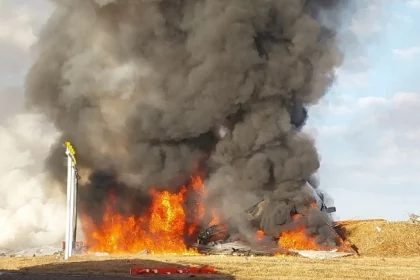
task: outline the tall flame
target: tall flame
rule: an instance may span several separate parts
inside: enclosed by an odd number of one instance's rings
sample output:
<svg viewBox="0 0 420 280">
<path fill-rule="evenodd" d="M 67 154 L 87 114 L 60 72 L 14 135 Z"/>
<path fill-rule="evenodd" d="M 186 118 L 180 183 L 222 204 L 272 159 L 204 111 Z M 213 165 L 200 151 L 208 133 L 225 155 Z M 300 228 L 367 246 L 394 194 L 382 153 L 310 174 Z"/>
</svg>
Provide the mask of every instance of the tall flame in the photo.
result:
<svg viewBox="0 0 420 280">
<path fill-rule="evenodd" d="M 196 249 L 188 249 L 185 243 L 185 238 L 184 231 L 187 227 L 185 207 L 187 189 L 184 185 L 178 193 L 171 193 L 167 191 L 151 191 L 153 201 L 148 214 L 137 218 L 135 216 L 125 217 L 114 211 L 115 205 L 115 198 L 111 196 L 105 210 L 101 225 L 97 226 L 87 216 L 82 216 L 84 231 L 87 235 L 86 242 L 90 247 L 90 251 L 95 251 L 106 252 L 115 254 L 128 253 L 135 253 L 146 250 L 152 254 L 196 254 Z M 197 210 L 198 214 L 195 222 L 189 225 L 188 231 L 190 234 L 196 230 L 198 221 L 204 214 L 204 206 L 201 201 L 196 203 Z M 204 186 L 200 177 L 193 177 L 191 187 L 198 192 L 204 192 Z"/>
<path fill-rule="evenodd" d="M 217 209 L 212 209 L 212 219 L 209 224 L 210 226 L 215 225 L 220 223 L 220 216 Z"/>
<path fill-rule="evenodd" d="M 190 183 L 191 188 L 195 191 L 196 195 L 196 204 L 194 210 L 195 211 L 194 215 L 195 221 L 189 225 L 188 232 L 188 236 L 192 236 L 196 233 L 198 225 L 200 221 L 203 217 L 205 214 L 205 208 L 203 200 L 204 200 L 207 195 L 207 192 L 201 177 L 199 176 L 191 176 L 191 185 Z"/>
</svg>

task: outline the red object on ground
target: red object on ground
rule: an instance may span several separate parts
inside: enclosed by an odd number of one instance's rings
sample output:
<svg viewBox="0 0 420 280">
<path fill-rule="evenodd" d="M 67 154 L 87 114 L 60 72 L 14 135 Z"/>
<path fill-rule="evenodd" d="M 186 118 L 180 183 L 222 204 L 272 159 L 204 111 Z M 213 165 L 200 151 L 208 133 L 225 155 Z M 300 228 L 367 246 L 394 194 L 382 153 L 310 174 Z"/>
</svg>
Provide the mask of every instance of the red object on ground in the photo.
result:
<svg viewBox="0 0 420 280">
<path fill-rule="evenodd" d="M 213 274 L 216 272 L 215 271 L 214 267 L 186 267 L 182 268 L 168 267 L 163 267 L 159 268 L 131 268 L 130 271 L 130 275 L 151 274 Z"/>
</svg>

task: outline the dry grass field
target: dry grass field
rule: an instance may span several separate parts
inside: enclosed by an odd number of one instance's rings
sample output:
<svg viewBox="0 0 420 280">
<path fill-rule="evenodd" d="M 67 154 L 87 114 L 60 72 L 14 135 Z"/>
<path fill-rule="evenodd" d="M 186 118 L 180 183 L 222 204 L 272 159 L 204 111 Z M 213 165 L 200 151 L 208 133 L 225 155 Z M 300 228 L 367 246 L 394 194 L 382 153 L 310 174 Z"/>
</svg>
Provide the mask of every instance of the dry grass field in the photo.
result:
<svg viewBox="0 0 420 280">
<path fill-rule="evenodd" d="M 217 279 L 297 279 L 301 280 L 312 279 L 392 279 L 412 279 L 418 280 L 420 275 L 420 257 L 402 258 L 353 257 L 325 260 L 313 260 L 300 257 L 255 257 L 251 258 L 229 256 L 139 256 L 103 257 L 86 257 L 76 257 L 69 262 L 65 262 L 55 257 L 16 258 L 12 260 L 8 258 L 0 259 L 0 267 L 5 270 L 19 270 L 24 272 L 41 273 L 56 273 L 102 275 L 128 275 L 130 268 L 135 266 L 154 267 L 170 266 L 174 264 L 181 265 L 214 265 L 218 275 Z M 205 278 L 216 279 L 214 276 Z"/>
<path fill-rule="evenodd" d="M 351 222 L 344 227 L 350 241 L 357 246 L 360 256 L 356 256 L 325 260 L 314 260 L 301 257 L 249 257 L 227 256 L 156 256 L 140 255 L 100 257 L 94 256 L 77 256 L 67 263 L 57 256 L 41 257 L 6 257 L 0 258 L 0 270 L 6 270 L 37 273 L 58 273 L 100 275 L 128 275 L 130 268 L 138 266 L 147 267 L 159 267 L 179 265 L 213 265 L 217 272 L 217 277 L 211 276 L 204 277 L 210 279 L 306 279 L 383 279 L 420 279 L 420 226 L 406 223 L 391 223 L 379 221 L 376 222 Z"/>
<path fill-rule="evenodd" d="M 359 249 L 359 253 L 363 256 L 396 257 L 405 257 L 420 256 L 420 224 L 413 224 L 406 222 L 369 221 L 361 221 L 359 222 L 353 222 L 346 224 L 344 228 L 347 236 L 347 240 L 356 245 Z"/>
</svg>

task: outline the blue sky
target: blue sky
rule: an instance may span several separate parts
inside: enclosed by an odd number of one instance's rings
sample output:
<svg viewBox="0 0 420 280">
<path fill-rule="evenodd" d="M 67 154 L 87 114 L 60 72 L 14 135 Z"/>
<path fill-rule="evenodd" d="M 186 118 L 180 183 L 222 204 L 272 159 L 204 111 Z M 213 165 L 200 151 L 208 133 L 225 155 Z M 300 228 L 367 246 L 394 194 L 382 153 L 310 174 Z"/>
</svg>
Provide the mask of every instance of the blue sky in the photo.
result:
<svg viewBox="0 0 420 280">
<path fill-rule="evenodd" d="M 362 11 L 360 18 L 356 18 L 350 27 L 351 31 L 357 35 L 360 45 L 347 53 L 344 65 L 339 69 L 337 81 L 324 100 L 311 109 L 307 129 L 315 136 L 322 160 L 320 172 L 320 186 L 332 196 L 338 211 L 337 216 L 342 219 L 353 218 L 373 218 L 380 217 L 396 220 L 406 219 L 408 212 L 420 212 L 419 196 L 420 164 L 417 160 L 420 154 L 420 81 L 416 76 L 420 58 L 420 38 L 417 31 L 420 24 L 420 1 L 374 1 L 367 7 L 372 16 L 366 16 Z"/>
<path fill-rule="evenodd" d="M 407 219 L 407 212 L 420 212 L 420 187 L 420 91 L 420 80 L 417 76 L 417 71 L 420 64 L 420 38 L 417 27 L 420 26 L 420 0 L 356 0 L 368 3 L 353 20 L 343 40 L 343 47 L 346 51 L 345 63 L 337 72 L 337 81 L 325 98 L 317 105 L 310 108 L 310 117 L 306 130 L 315 137 L 322 161 L 320 172 L 320 187 L 332 196 L 338 211 L 337 218 L 343 219 L 354 218 L 376 218 L 380 217 L 396 220 Z M 0 119 L 11 115 L 21 107 L 24 76 L 32 61 L 31 45 L 36 41 L 39 28 L 52 12 L 52 7 L 44 0 L 7 0 L 0 2 L 0 104 L 12 104 L 0 110 Z"/>
</svg>

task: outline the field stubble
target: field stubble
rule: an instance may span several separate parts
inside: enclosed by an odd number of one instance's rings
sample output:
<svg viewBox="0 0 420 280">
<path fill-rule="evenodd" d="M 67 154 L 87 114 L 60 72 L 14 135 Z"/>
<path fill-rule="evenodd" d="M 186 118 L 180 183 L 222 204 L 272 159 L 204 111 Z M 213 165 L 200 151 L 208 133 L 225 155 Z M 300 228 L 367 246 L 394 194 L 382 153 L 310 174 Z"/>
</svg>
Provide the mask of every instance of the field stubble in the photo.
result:
<svg viewBox="0 0 420 280">
<path fill-rule="evenodd" d="M 419 279 L 420 271 L 420 257 L 383 258 L 379 257 L 352 257 L 324 260 L 315 260 L 298 257 L 249 257 L 227 256 L 159 256 L 130 255 L 116 257 L 78 256 L 67 262 L 63 261 L 60 257 L 51 256 L 45 257 L 0 258 L 0 269 L 5 270 L 16 271 L 28 273 L 55 273 L 101 275 L 128 275 L 129 269 L 138 266 L 145 267 L 183 265 L 213 265 L 219 275 L 218 279 L 344 279 Z"/>
</svg>

